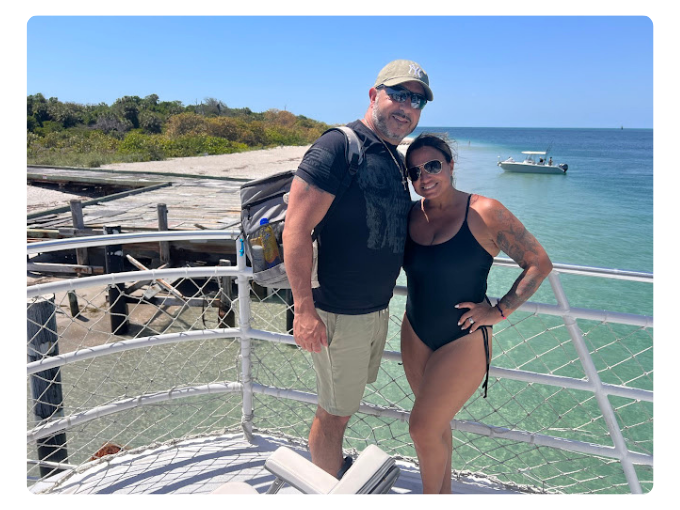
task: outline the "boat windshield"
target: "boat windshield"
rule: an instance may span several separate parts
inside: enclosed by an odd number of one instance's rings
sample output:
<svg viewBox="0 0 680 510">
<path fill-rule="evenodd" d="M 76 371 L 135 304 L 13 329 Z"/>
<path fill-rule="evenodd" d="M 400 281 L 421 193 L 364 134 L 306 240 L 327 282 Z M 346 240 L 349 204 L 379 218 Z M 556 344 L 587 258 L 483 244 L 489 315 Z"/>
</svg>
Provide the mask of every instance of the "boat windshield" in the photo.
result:
<svg viewBox="0 0 680 510">
<path fill-rule="evenodd" d="M 546 152 L 544 151 L 522 151 L 522 154 L 526 155 L 525 158 L 524 163 L 532 164 L 536 164 L 534 157 L 538 155 L 541 156 L 541 163 L 543 163 Z"/>
</svg>

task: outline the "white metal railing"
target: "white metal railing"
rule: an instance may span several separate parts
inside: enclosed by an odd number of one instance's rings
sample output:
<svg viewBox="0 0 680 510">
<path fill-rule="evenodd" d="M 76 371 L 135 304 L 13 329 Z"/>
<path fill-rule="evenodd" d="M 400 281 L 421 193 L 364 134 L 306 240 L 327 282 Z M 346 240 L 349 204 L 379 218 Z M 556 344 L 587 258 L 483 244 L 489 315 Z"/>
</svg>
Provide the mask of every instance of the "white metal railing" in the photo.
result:
<svg viewBox="0 0 680 510">
<path fill-rule="evenodd" d="M 251 339 L 294 345 L 293 336 L 250 327 L 250 281 L 252 274 L 241 249 L 235 267 L 177 268 L 109 274 L 30 286 L 27 291 L 28 299 L 80 289 L 139 281 L 179 278 L 188 279 L 234 277 L 238 284 L 239 321 L 237 327 L 162 334 L 107 343 L 37 360 L 27 365 L 27 376 L 83 360 L 154 346 L 221 338 L 238 338 L 240 342 L 241 382 L 212 383 L 124 399 L 63 418 L 59 417 L 37 426 L 27 432 L 27 441 L 31 443 L 69 428 L 120 411 L 170 400 L 212 393 L 242 392 L 242 427 L 247 437 L 252 438 L 254 395 L 259 394 L 311 404 L 316 404 L 316 395 L 310 392 L 274 387 L 252 381 Z M 642 328 L 653 328 L 653 317 L 571 307 L 560 281 L 559 274 L 575 274 L 649 283 L 653 283 L 653 276 L 647 273 L 555 264 L 549 280 L 558 305 L 528 302 L 518 309 L 532 314 L 558 316 L 562 318 L 586 375 L 583 379 L 492 366 L 489 373 L 492 377 L 591 392 L 595 396 L 613 444 L 609 446 L 494 426 L 467 420 L 453 419 L 452 429 L 482 436 L 493 437 L 615 459 L 620 462 L 631 492 L 639 494 L 642 490 L 634 465 L 653 466 L 653 455 L 629 450 L 608 397 L 613 396 L 639 401 L 653 402 L 653 392 L 645 389 L 603 383 L 593 361 L 576 320 L 581 319 L 636 326 Z M 32 254 L 116 244 L 181 240 L 228 240 L 235 239 L 236 231 L 201 231 L 197 232 L 161 232 L 96 236 L 29 244 L 27 254 Z M 388 408 L 365 403 L 361 405 L 360 413 L 407 422 L 409 415 L 408 410 Z M 385 351 L 384 360 L 401 361 L 401 355 L 397 351 Z M 515 266 L 514 261 L 496 257 L 495 264 L 501 266 Z M 397 287 L 394 294 L 403 296 L 405 288 Z"/>
</svg>

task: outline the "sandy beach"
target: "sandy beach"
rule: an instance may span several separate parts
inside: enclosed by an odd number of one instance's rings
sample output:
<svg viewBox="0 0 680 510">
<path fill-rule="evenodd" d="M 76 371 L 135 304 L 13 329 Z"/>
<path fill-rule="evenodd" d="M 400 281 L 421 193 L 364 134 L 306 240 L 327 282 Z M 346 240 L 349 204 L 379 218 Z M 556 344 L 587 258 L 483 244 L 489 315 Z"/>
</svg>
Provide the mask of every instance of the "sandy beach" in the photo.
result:
<svg viewBox="0 0 680 510">
<path fill-rule="evenodd" d="M 142 172 L 179 173 L 197 175 L 255 179 L 283 171 L 296 169 L 304 154 L 310 146 L 282 146 L 274 148 L 231 154 L 208 156 L 177 158 L 160 161 L 104 165 L 100 168 Z"/>
<path fill-rule="evenodd" d="M 164 173 L 256 179 L 284 171 L 296 169 L 304 154 L 310 146 L 282 146 L 282 147 L 231 154 L 168 159 L 163 161 L 111 164 L 102 166 L 103 169 L 134 171 L 148 173 Z M 69 193 L 28 185 L 27 190 L 27 213 L 66 205 L 70 199 L 83 197 Z"/>
</svg>

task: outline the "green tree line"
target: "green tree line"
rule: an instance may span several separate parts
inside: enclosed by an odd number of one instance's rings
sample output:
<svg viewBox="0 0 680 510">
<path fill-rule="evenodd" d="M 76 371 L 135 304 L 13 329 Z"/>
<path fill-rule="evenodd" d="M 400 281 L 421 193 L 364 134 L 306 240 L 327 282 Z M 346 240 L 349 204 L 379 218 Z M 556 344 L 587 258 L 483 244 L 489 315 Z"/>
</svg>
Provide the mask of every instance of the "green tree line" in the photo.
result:
<svg viewBox="0 0 680 510">
<path fill-rule="evenodd" d="M 123 96 L 110 105 L 103 103 L 95 105 L 60 101 L 54 97 L 47 99 L 39 93 L 27 96 L 27 160 L 29 164 L 57 166 L 96 167 L 109 163 L 163 160 L 167 158 L 234 153 L 252 149 L 284 145 L 306 145 L 311 143 L 330 126 L 324 123 L 285 111 L 273 109 L 258 113 L 246 108 L 229 108 L 224 102 L 208 97 L 200 104 L 184 106 L 181 101 L 161 101 L 156 93 L 142 98 L 135 96 Z"/>
</svg>

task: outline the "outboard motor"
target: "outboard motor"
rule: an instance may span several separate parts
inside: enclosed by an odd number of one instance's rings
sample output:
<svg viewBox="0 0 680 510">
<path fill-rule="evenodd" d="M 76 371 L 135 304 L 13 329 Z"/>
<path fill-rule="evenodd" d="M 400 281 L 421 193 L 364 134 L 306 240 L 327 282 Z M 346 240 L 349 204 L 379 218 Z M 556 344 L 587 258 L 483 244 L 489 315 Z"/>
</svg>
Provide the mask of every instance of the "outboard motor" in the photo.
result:
<svg viewBox="0 0 680 510">
<path fill-rule="evenodd" d="M 559 164 L 558 167 L 564 171 L 566 174 L 566 172 L 568 169 L 568 165 L 566 164 Z"/>
</svg>

